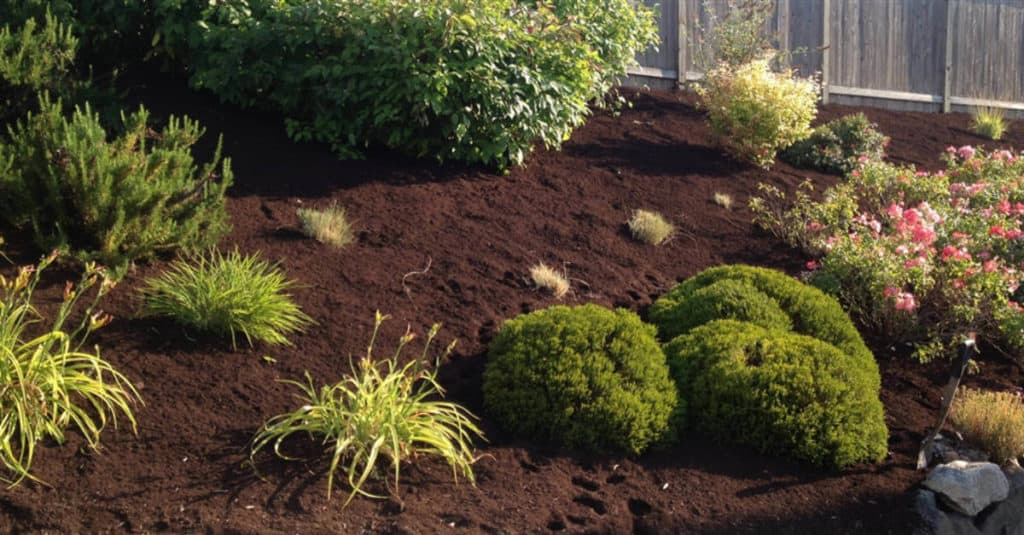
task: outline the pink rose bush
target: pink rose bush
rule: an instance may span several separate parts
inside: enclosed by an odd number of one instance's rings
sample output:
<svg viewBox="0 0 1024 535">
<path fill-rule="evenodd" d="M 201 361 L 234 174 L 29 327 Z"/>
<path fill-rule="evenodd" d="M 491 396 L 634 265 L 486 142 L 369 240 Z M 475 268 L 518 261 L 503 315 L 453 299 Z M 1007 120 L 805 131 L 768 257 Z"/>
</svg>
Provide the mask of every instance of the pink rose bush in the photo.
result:
<svg viewBox="0 0 1024 535">
<path fill-rule="evenodd" d="M 791 200 L 774 187 L 762 185 L 763 197 L 751 201 L 757 224 L 812 256 L 807 265 L 812 282 L 838 296 L 850 314 L 868 334 L 885 343 L 909 342 L 915 345 L 917 357 L 924 361 L 941 353 L 971 330 L 1000 347 L 1013 351 L 1024 349 L 1024 314 L 1019 303 L 1023 296 L 1019 291 L 1024 260 L 1024 162 L 1019 155 L 1005 150 L 989 152 L 967 146 L 946 149 L 946 170 L 932 173 L 886 163 L 865 161 L 847 176 L 844 182 L 825 191 L 823 201 L 812 200 L 807 184 Z"/>
</svg>

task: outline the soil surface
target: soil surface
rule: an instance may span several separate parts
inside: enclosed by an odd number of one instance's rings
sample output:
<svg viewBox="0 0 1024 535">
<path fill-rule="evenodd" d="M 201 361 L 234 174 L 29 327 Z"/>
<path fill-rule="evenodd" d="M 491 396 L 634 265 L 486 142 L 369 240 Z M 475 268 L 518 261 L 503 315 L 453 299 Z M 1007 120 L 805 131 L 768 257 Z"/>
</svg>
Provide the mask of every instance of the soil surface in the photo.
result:
<svg viewBox="0 0 1024 535">
<path fill-rule="evenodd" d="M 806 259 L 754 227 L 745 205 L 761 181 L 790 190 L 807 177 L 823 187 L 836 179 L 779 164 L 768 172 L 731 160 L 715 147 L 691 96 L 681 92 L 630 92 L 634 106 L 617 116 L 599 112 L 558 151 L 538 151 L 525 166 L 502 176 L 485 169 L 435 164 L 380 151 L 361 161 L 339 161 L 323 146 L 294 144 L 286 138 L 280 116 L 223 106 L 210 96 L 189 92 L 181 80 L 130 83 L 129 99 L 144 102 L 159 116 L 188 113 L 208 128 L 207 145 L 221 132 L 237 178 L 228 204 L 235 229 L 221 244 L 278 261 L 299 284 L 293 296 L 319 324 L 293 339 L 294 346 L 233 350 L 223 342 L 195 338 L 170 323 L 136 318 L 138 286 L 165 266 L 161 261 L 137 267 L 104 305 L 118 319 L 94 337 L 105 355 L 138 386 L 146 404 L 137 408 L 138 435 L 124 426 L 104 431 L 102 451 L 94 453 L 73 432 L 64 448 L 47 442 L 38 452 L 34 467 L 42 481 L 0 491 L 0 532 L 347 533 L 907 533 L 913 528 L 909 492 L 923 477 L 913 467 L 918 445 L 936 417 L 945 365 L 920 366 L 884 347 L 878 350 L 892 454 L 878 466 L 860 466 L 837 473 L 688 435 L 680 445 L 640 457 L 585 457 L 512 439 L 485 417 L 481 422 L 490 442 L 480 444 L 476 486 L 453 482 L 448 466 L 427 457 L 404 469 L 398 499 L 356 499 L 344 509 L 345 486 L 327 500 L 325 462 L 318 445 L 300 439 L 290 446 L 307 460 L 289 463 L 261 454 L 249 465 L 248 444 L 263 420 L 296 407 L 295 388 L 278 380 L 301 380 L 306 370 L 321 384 L 346 375 L 350 356 L 365 350 L 375 309 L 393 315 L 378 344 L 385 353 L 408 325 L 421 334 L 434 322 L 444 322 L 438 349 L 456 337 L 459 346 L 440 372 L 450 398 L 481 413 L 480 383 L 488 343 L 504 319 L 557 303 L 525 282 L 529 266 L 541 261 L 565 270 L 574 287 L 565 304 L 592 302 L 640 311 L 674 284 L 712 265 L 741 262 L 799 272 Z M 890 158 L 935 170 L 946 145 L 983 144 L 968 128 L 969 116 L 863 110 L 891 138 Z M 298 231 L 297 207 L 344 205 L 358 229 L 357 243 L 337 251 L 304 238 Z M 677 237 L 659 248 L 632 242 L 624 224 L 633 209 L 659 210 L 679 226 Z M 1010 386 L 1024 382 L 1017 366 L 988 354 L 968 384 Z M 1016 123 L 1005 144 L 1024 148 L 1024 123 Z M 56 300 L 64 280 L 54 276 L 39 297 Z M 825 105 L 821 121 L 860 109 Z M 731 209 L 712 202 L 715 192 L 732 196 Z"/>
</svg>

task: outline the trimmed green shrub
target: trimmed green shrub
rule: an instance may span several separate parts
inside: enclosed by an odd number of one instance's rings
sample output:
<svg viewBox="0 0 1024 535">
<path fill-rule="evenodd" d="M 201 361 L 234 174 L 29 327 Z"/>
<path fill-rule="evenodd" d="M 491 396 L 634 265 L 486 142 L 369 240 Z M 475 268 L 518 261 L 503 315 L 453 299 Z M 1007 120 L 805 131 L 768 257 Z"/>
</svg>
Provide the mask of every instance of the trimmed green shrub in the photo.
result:
<svg viewBox="0 0 1024 535">
<path fill-rule="evenodd" d="M 287 279 L 277 264 L 271 264 L 261 259 L 258 254 L 243 256 L 237 250 L 225 255 L 214 250 L 207 254 L 190 254 L 172 263 L 167 271 L 159 276 L 148 280 L 142 291 L 144 316 L 170 317 L 181 325 L 203 332 L 231 338 L 232 347 L 237 347 L 237 335 L 241 334 L 252 347 L 256 341 L 277 345 L 292 345 L 286 335 L 302 331 L 313 322 L 286 293 L 295 284 Z"/>
<path fill-rule="evenodd" d="M 69 119 L 64 116 L 61 103 L 44 96 L 40 98 L 40 112 L 30 114 L 10 129 L 10 141 L 0 147 L 0 178 L 0 215 L 9 225 L 30 227 L 36 244 L 43 249 L 73 249 L 81 260 L 97 260 L 120 270 L 132 261 L 185 247 L 203 247 L 214 243 L 229 229 L 223 194 L 233 179 L 228 158 L 221 163 L 220 142 L 211 162 L 198 169 L 189 150 L 204 131 L 194 120 L 172 118 L 159 134 L 148 127 L 148 112 L 143 108 L 127 117 L 122 113 L 123 133 L 111 140 L 90 107 L 76 108 Z"/>
<path fill-rule="evenodd" d="M 733 66 L 724 62 L 708 71 L 702 84 L 697 89 L 700 107 L 706 111 L 713 134 L 728 152 L 738 158 L 766 168 L 773 164 L 778 151 L 810 135 L 810 124 L 816 115 L 819 86 L 814 80 L 796 78 L 794 72 L 772 72 L 769 58 L 762 58 L 743 65 Z"/>
<path fill-rule="evenodd" d="M 252 0 L 244 3 L 220 2 L 205 10 L 201 27 L 190 39 L 194 87 L 209 89 L 227 102 L 278 110 L 287 117 L 287 129 L 293 140 L 327 142 L 341 157 L 358 157 L 367 146 L 384 146 L 413 155 L 506 167 L 521 163 L 537 142 L 549 147 L 559 146 L 590 113 L 588 104 L 601 102 L 634 60 L 635 55 L 657 40 L 651 9 L 627 0 L 562 0 L 546 3 L 523 0 Z"/>
<path fill-rule="evenodd" d="M 71 73 L 77 50 L 78 42 L 68 26 L 60 23 L 52 16 L 47 13 L 41 26 L 31 17 L 20 28 L 5 24 L 0 30 L 0 124 L 5 124 L 20 116 L 36 103 L 38 92 L 45 91 L 64 96 L 69 94 L 74 84 Z"/>
<path fill-rule="evenodd" d="M 747 322 L 717 319 L 670 341 L 664 350 L 687 409 L 687 425 L 718 440 L 752 445 L 764 452 L 788 455 L 826 467 L 841 468 L 860 462 L 882 460 L 887 453 L 887 435 L 876 372 L 855 357 L 819 340 L 789 332 L 765 329 Z"/>
<path fill-rule="evenodd" d="M 710 296 L 699 292 L 723 281 L 734 281 L 745 284 L 775 302 L 789 318 L 793 331 L 824 341 L 851 355 L 864 366 L 873 369 L 878 383 L 878 369 L 872 353 L 864 343 L 849 317 L 834 298 L 781 272 L 769 269 L 740 265 L 728 265 L 709 269 L 681 283 L 655 302 L 649 312 L 650 321 L 658 327 L 659 336 L 664 340 L 670 340 L 696 326 L 698 322 L 686 316 L 688 310 L 698 309 Z M 722 305 L 717 309 L 702 309 L 722 313 L 717 316 L 707 314 L 698 318 L 704 322 L 716 319 L 733 319 L 751 321 L 755 311 L 762 315 L 763 305 L 748 305 L 749 309 L 736 305 Z M 769 328 L 779 328 L 783 325 L 763 320 L 753 322 Z M 730 297 L 731 302 L 740 302 L 742 293 L 734 289 L 737 293 Z M 705 290 L 705 292 L 724 294 L 725 289 Z M 761 301 L 760 297 L 751 297 L 752 300 Z"/>
<path fill-rule="evenodd" d="M 654 336 L 654 328 L 645 324 L 632 312 L 622 309 L 613 311 L 590 304 L 576 307 L 557 306 L 523 315 L 508 321 L 503 325 L 490 348 L 483 387 L 485 409 L 506 429 L 518 436 L 553 442 L 570 448 L 591 451 L 622 451 L 638 454 L 670 433 L 669 421 L 675 411 L 681 415 L 682 407 L 677 407 L 677 392 L 670 379 L 664 356 Z"/>
<path fill-rule="evenodd" d="M 779 330 L 792 330 L 792 322 L 776 301 L 744 280 L 724 279 L 696 289 L 689 297 L 678 302 L 676 306 L 662 312 L 659 308 L 658 322 L 671 326 L 671 332 L 684 333 L 693 328 L 717 319 L 727 318 L 750 322 L 765 328 Z"/>
<path fill-rule="evenodd" d="M 814 129 L 810 136 L 793 144 L 780 154 L 780 158 L 793 166 L 806 169 L 813 169 L 828 173 L 843 175 L 853 170 L 863 161 L 882 162 L 889 139 L 878 130 L 878 126 L 870 121 L 862 112 L 830 121 Z"/>
</svg>

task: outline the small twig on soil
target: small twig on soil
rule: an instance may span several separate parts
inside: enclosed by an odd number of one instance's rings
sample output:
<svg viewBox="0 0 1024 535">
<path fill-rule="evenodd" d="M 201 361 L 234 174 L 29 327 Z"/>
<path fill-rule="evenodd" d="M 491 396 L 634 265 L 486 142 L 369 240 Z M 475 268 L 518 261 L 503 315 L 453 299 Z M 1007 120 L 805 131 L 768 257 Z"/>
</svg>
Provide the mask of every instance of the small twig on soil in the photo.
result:
<svg viewBox="0 0 1024 535">
<path fill-rule="evenodd" d="M 428 256 L 427 264 L 423 270 L 409 272 L 402 276 L 402 286 L 404 292 L 411 301 L 412 299 L 411 292 L 410 288 L 406 284 L 407 279 L 411 276 L 426 275 L 429 271 L 432 265 L 432 258 Z"/>
</svg>

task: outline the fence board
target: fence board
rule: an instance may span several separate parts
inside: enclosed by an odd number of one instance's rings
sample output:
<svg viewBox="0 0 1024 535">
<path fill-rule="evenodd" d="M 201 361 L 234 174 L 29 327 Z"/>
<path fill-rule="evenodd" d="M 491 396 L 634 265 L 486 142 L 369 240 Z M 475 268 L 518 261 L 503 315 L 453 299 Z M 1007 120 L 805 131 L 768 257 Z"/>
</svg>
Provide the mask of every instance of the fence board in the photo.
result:
<svg viewBox="0 0 1024 535">
<path fill-rule="evenodd" d="M 890 102 L 893 107 L 939 110 L 946 90 L 947 20 L 951 45 L 949 81 L 949 97 L 959 103 L 965 99 L 985 99 L 1005 103 L 1010 108 L 1019 108 L 1024 101 L 1024 0 L 832 0 L 827 18 L 822 0 L 777 0 L 777 13 L 766 29 L 778 33 L 778 45 L 783 49 L 804 51 L 792 57 L 791 65 L 805 76 L 821 70 L 825 53 L 830 59 L 830 85 L 841 89 L 834 94 L 841 97 L 844 87 L 850 93 L 840 101 L 852 103 Z M 694 53 L 699 27 L 710 28 L 714 13 L 724 13 L 728 0 L 644 0 L 651 5 L 660 5 L 662 44 L 660 51 L 644 54 L 640 59 L 642 66 L 675 71 L 680 61 L 679 42 L 685 43 L 683 73 L 700 71 Z M 831 47 L 821 50 L 825 19 L 830 25 Z M 681 41 L 678 5 L 684 3 L 686 16 Z M 865 97 L 859 90 L 880 90 L 891 96 Z M 910 101 L 897 98 L 908 94 L 916 94 Z"/>
</svg>

